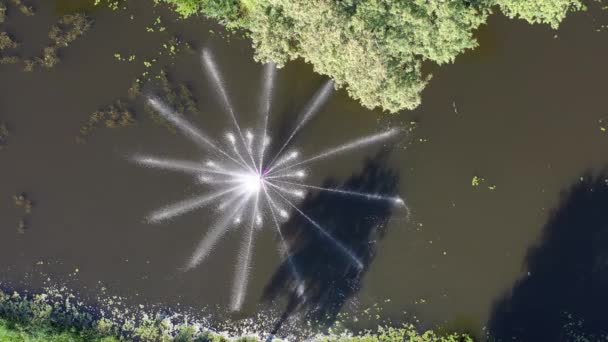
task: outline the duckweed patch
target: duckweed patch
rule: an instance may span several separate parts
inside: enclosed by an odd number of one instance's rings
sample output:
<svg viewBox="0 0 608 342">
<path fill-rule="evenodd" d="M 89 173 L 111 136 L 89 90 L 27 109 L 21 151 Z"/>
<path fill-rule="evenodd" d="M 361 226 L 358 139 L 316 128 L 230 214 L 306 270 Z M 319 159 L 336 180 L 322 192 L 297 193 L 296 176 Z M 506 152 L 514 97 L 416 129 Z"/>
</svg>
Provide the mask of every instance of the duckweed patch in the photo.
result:
<svg viewBox="0 0 608 342">
<path fill-rule="evenodd" d="M 123 1 L 121 0 L 94 0 L 94 6 L 99 6 L 103 5 L 114 11 L 118 10 L 120 6 Z M 124 6 L 123 9 L 125 9 Z"/>
<path fill-rule="evenodd" d="M 598 126 L 600 131 L 604 133 L 608 133 L 608 120 L 604 119 L 599 119 L 598 122 Z"/>
<path fill-rule="evenodd" d="M 483 183 L 485 182 L 485 178 L 476 175 L 472 178 L 471 182 L 471 186 L 474 187 L 478 187 Z"/>
</svg>

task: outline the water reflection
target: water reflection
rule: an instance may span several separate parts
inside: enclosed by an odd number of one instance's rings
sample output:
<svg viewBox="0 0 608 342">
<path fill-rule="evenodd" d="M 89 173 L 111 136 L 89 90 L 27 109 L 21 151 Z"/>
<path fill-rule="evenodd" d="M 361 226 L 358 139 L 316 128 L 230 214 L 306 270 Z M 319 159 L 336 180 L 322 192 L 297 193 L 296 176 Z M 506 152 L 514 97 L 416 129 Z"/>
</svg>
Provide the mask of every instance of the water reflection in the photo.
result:
<svg viewBox="0 0 608 342">
<path fill-rule="evenodd" d="M 282 226 L 282 231 L 289 243 L 294 262 L 299 272 L 299 277 L 292 272 L 292 265 L 287 261 L 280 265 L 265 288 L 263 296 L 264 301 L 272 301 L 284 297 L 287 301 L 286 308 L 273 329 L 274 335 L 292 314 L 301 313 L 306 320 L 315 322 L 322 326 L 331 326 L 342 307 L 360 288 L 362 278 L 376 254 L 376 242 L 386 234 L 386 223 L 395 207 L 394 203 L 387 201 L 377 201 L 327 192 L 320 192 L 305 199 L 301 205 L 302 211 L 308 213 L 310 217 L 328 230 L 330 234 L 352 251 L 364 265 L 361 270 L 349 260 L 341 256 L 327 239 L 310 226 L 309 222 L 300 215 L 292 215 L 291 219 Z M 383 151 L 366 161 L 360 173 L 353 175 L 341 185 L 329 178 L 324 182 L 323 187 L 352 191 L 383 194 L 390 196 L 395 196 L 399 179 L 398 173 L 387 166 L 388 151 Z M 299 278 L 303 284 L 297 283 Z"/>
<path fill-rule="evenodd" d="M 563 195 L 560 206 L 555 210 L 544 228 L 541 242 L 529 250 L 525 262 L 527 273 L 514 286 L 511 292 L 498 301 L 494 308 L 490 323 L 491 335 L 497 340 L 548 341 L 578 340 L 583 337 L 589 340 L 599 340 L 601 336 L 608 334 L 608 316 L 605 311 L 608 301 L 608 232 L 608 172 L 595 176 L 587 173 Z"/>
</svg>

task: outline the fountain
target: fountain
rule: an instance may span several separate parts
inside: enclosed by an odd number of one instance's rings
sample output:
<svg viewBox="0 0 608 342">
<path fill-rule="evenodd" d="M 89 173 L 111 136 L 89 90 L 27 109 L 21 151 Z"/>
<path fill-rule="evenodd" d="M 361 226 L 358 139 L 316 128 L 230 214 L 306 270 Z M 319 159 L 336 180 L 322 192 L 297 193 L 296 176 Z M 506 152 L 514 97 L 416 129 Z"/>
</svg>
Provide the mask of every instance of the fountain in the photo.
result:
<svg viewBox="0 0 608 342">
<path fill-rule="evenodd" d="M 306 219 L 317 232 L 334 246 L 339 254 L 359 269 L 363 269 L 363 263 L 354 252 L 333 236 L 322 226 L 298 208 L 297 201 L 305 196 L 307 190 L 326 191 L 342 196 L 356 196 L 367 200 L 386 201 L 399 206 L 406 206 L 401 198 L 377 194 L 326 188 L 303 183 L 308 173 L 303 167 L 311 163 L 370 145 L 387 141 L 401 134 L 399 130 L 393 129 L 357 139 L 326 150 L 314 156 L 299 161 L 300 153 L 294 149 L 284 153 L 294 137 L 314 116 L 331 95 L 334 82 L 328 81 L 318 90 L 299 116 L 295 127 L 281 147 L 273 156 L 268 156 L 268 123 L 271 110 L 272 91 L 276 69 L 272 64 L 265 64 L 261 101 L 261 118 L 257 134 L 241 129 L 215 61 L 208 50 L 202 50 L 202 62 L 234 127 L 234 133 L 228 133 L 225 137 L 227 142 L 222 144 L 207 136 L 164 103 L 161 99 L 151 96 L 147 100 L 150 105 L 184 135 L 212 156 L 207 162 L 200 162 L 136 155 L 131 159 L 141 166 L 183 172 L 194 175 L 199 182 L 208 185 L 212 192 L 163 207 L 148 215 L 147 222 L 158 223 L 209 205 L 218 205 L 220 214 L 217 220 L 208 230 L 185 267 L 188 271 L 203 262 L 220 239 L 228 230 L 239 227 L 244 229 L 232 293 L 230 307 L 234 311 L 239 311 L 244 301 L 251 267 L 256 230 L 264 225 L 265 220 L 269 220 L 280 238 L 279 251 L 286 259 L 294 277 L 298 281 L 297 292 L 303 295 L 305 286 L 302 282 L 296 265 L 292 260 L 289 248 L 280 230 L 281 220 L 288 219 L 290 210 Z"/>
</svg>

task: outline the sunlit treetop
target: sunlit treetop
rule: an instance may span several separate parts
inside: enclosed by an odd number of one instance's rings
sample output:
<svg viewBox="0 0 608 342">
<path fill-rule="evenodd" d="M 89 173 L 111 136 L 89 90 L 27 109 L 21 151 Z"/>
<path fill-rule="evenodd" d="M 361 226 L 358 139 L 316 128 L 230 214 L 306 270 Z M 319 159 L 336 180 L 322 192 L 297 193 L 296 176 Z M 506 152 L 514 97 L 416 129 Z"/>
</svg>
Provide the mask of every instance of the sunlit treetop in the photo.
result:
<svg viewBox="0 0 608 342">
<path fill-rule="evenodd" d="M 520 18 L 532 23 L 545 23 L 556 29 L 569 11 L 584 9 L 581 0 L 321 0 L 164 0 L 176 5 L 177 10 L 186 16 L 198 13 L 217 19 L 230 28 L 245 29 L 252 40 L 256 52 L 255 59 L 261 61 L 273 61 L 280 66 L 291 60 L 302 58 L 313 65 L 315 72 L 330 76 L 339 87 L 345 87 L 349 94 L 368 108 L 379 108 L 391 112 L 415 108 L 421 103 L 421 93 L 431 77 L 422 71 L 422 64 L 430 62 L 439 64 L 452 63 L 460 53 L 478 46 L 473 34 L 475 29 L 486 22 L 487 16 L 497 9 L 512 18 Z"/>
</svg>

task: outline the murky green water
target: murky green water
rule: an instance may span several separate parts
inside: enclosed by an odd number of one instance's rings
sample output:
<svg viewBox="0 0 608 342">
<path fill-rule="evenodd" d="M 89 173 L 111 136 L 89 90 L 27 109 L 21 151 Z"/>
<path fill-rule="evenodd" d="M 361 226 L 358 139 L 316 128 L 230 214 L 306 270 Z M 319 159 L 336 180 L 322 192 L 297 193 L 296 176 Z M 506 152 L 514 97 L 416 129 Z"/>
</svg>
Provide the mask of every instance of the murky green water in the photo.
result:
<svg viewBox="0 0 608 342">
<path fill-rule="evenodd" d="M 413 120 L 418 126 L 409 137 L 378 156 L 380 148 L 369 148 L 311 166 L 309 182 L 319 185 L 330 178 L 340 183 L 362 176 L 371 177 L 367 186 L 388 183 L 389 171 L 395 172 L 394 185 L 386 186 L 405 198 L 412 211 L 408 221 L 407 212 L 315 197 L 302 204 L 335 228 L 335 234 L 365 255 L 367 268 L 359 275 L 338 264 L 311 236 L 299 235 L 309 279 L 317 288 L 315 306 L 305 303 L 296 309 L 313 315 L 356 311 L 380 304 L 380 318 L 399 322 L 408 317 L 427 329 L 439 325 L 483 335 L 496 303 L 511 290 L 517 280 L 529 276 L 525 257 L 530 247 L 543 241 L 541 231 L 560 202 L 560 193 L 578 182 L 585 172 L 599 172 L 608 165 L 608 135 L 600 130 L 599 120 L 608 120 L 605 81 L 608 77 L 608 31 L 594 31 L 607 19 L 598 12 L 572 15 L 557 32 L 495 16 L 480 34 L 481 48 L 457 59 L 455 64 L 436 69 L 419 109 L 392 116 L 365 110 L 342 91 L 335 94 L 294 143 L 306 155 L 391 125 L 409 128 Z M 134 303 L 158 303 L 174 307 L 179 304 L 223 312 L 229 300 L 240 233 L 233 231 L 201 266 L 185 274 L 179 271 L 214 217 L 211 211 L 199 211 L 160 225 L 147 225 L 142 219 L 152 210 L 202 190 L 186 176 L 140 169 L 125 159 L 131 153 L 142 152 L 186 158 L 199 155 L 199 151 L 185 139 L 155 123 L 139 109 L 136 127 L 95 130 L 82 145 L 74 140 L 92 112 L 126 96 L 132 81 L 146 71 L 143 61 L 158 58 L 149 75 L 163 67 L 174 82 L 188 85 L 197 99 L 200 113 L 189 118 L 218 138 L 230 124 L 201 67 L 199 53 L 203 46 L 213 51 L 240 119 L 250 126 L 256 121 L 262 69 L 253 59 L 248 40 L 234 36 L 227 39 L 218 25 L 201 18 L 178 21 L 167 9 L 143 0 L 129 2 L 128 9 L 116 12 L 84 6 L 95 22 L 91 31 L 60 52 L 61 63 L 53 69 L 25 73 L 20 66 L 0 66 L 0 120 L 9 126 L 11 135 L 0 157 L 0 280 L 26 288 L 37 288 L 40 274 L 71 283 L 79 291 L 92 294 L 104 285 L 112 293 L 131 298 Z M 267 228 L 258 237 L 245 308 L 237 317 L 251 317 L 262 308 L 280 313 L 290 297 L 283 292 L 290 279 L 281 279 L 281 264 L 273 232 Z M 313 73 L 311 66 L 295 61 L 279 71 L 273 105 L 272 129 L 276 137 L 286 136 L 295 116 L 325 79 Z M 60 14 L 75 9 L 70 2 L 35 1 L 36 16 L 26 17 L 12 10 L 2 27 L 22 43 L 19 54 L 33 57 L 47 44 L 47 32 Z M 157 53 L 173 34 L 192 46 L 193 52 L 180 52 L 175 57 Z M 14 206 L 12 196 L 25 191 L 35 203 L 31 215 Z M 25 234 L 17 234 L 17 223 L 24 216 L 28 222 Z M 138 56 L 134 62 L 117 62 L 115 54 Z M 285 230 L 296 232 L 302 224 L 295 218 Z M 474 176 L 485 179 L 476 187 L 471 185 Z M 367 319 L 352 326 L 365 329 Z M 365 169 L 368 158 L 375 158 L 373 165 Z M 318 208 L 329 207 L 330 215 Z"/>
</svg>

